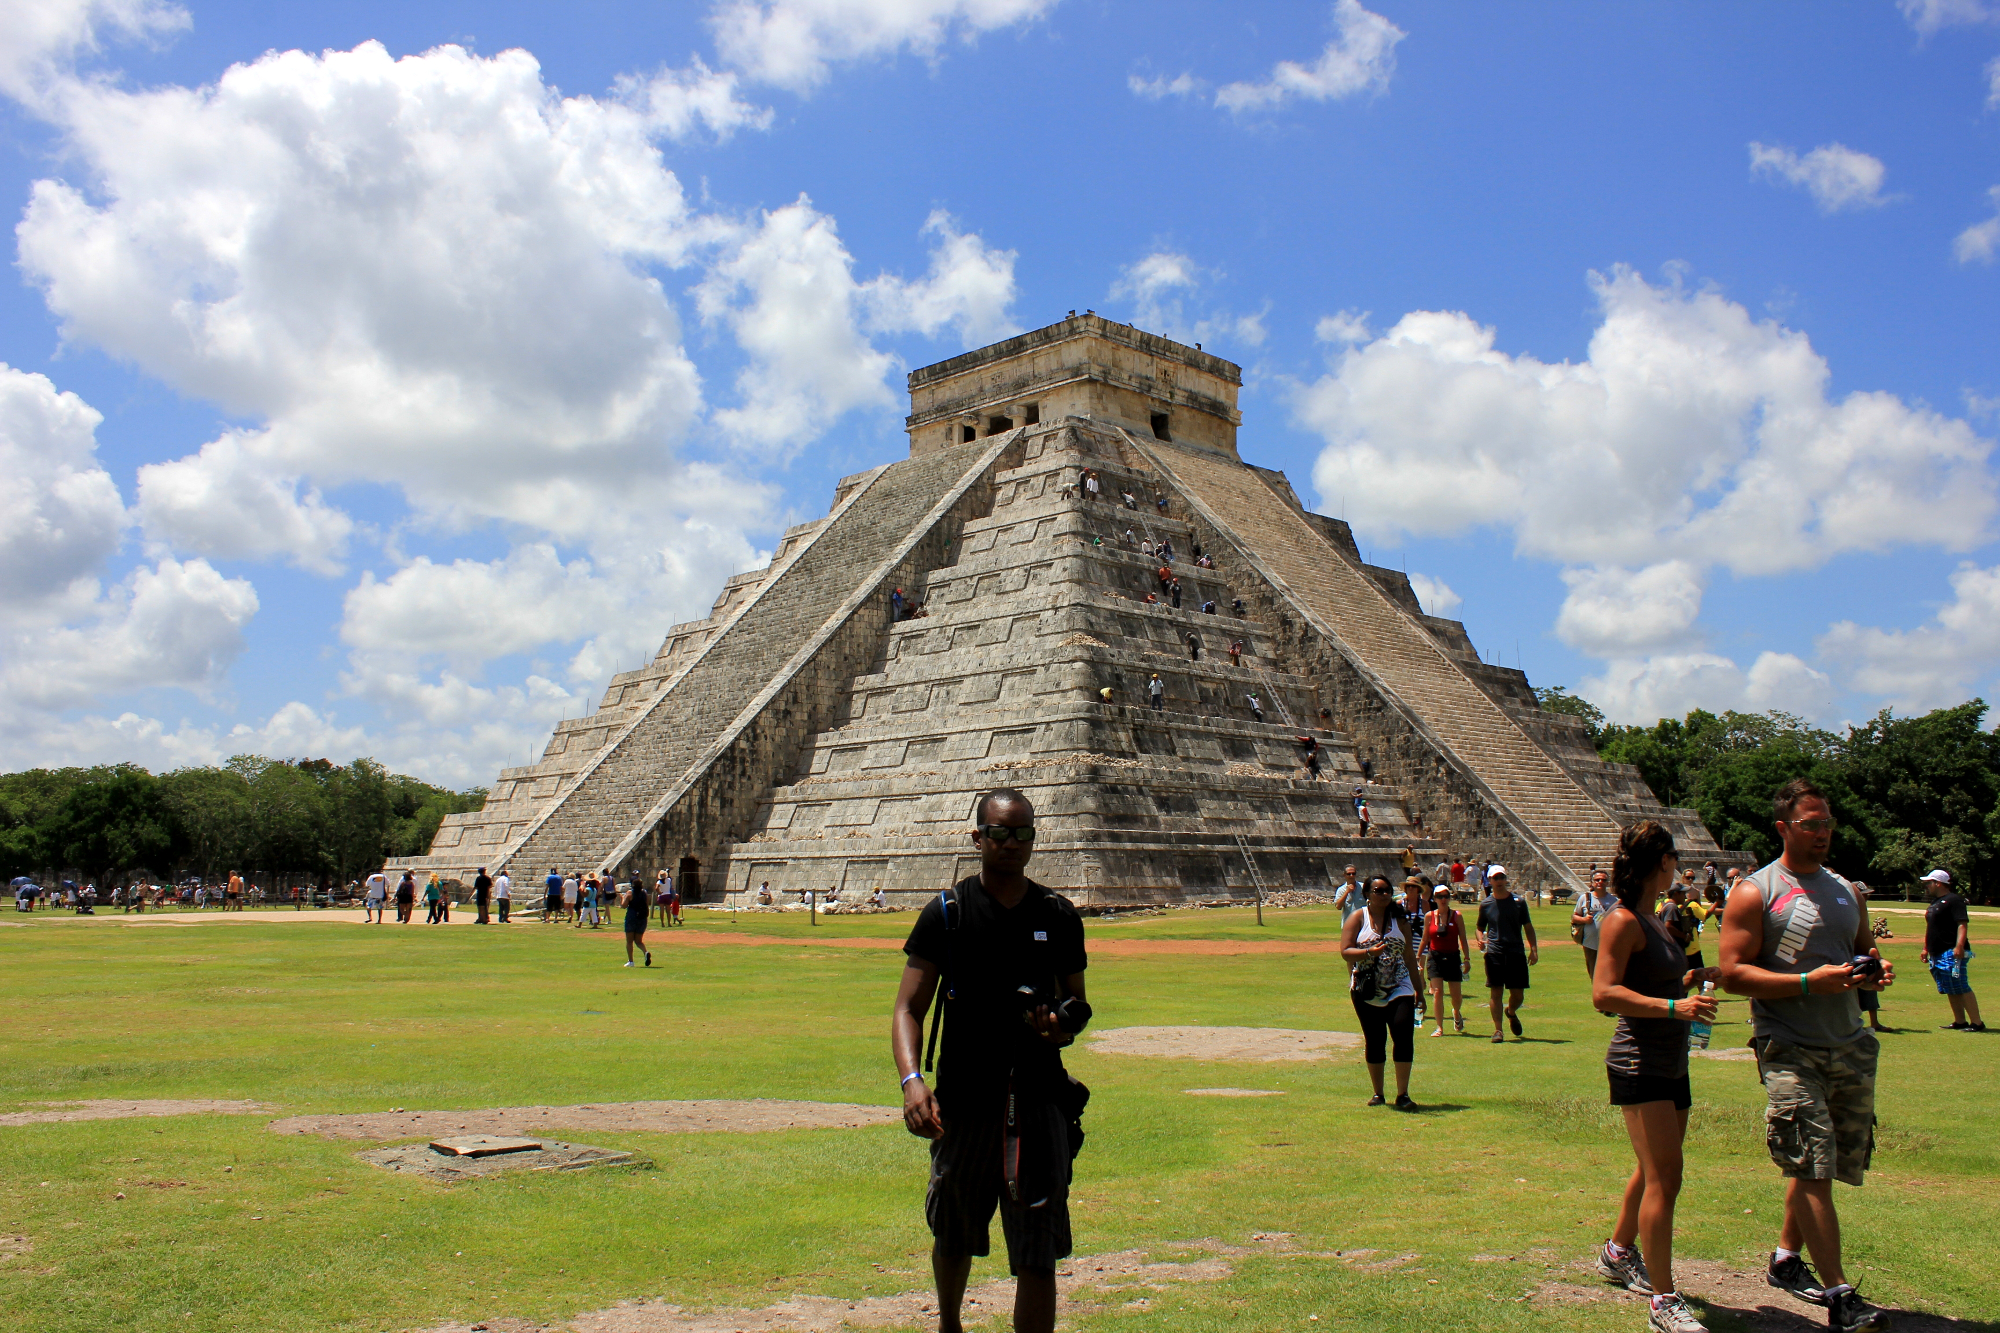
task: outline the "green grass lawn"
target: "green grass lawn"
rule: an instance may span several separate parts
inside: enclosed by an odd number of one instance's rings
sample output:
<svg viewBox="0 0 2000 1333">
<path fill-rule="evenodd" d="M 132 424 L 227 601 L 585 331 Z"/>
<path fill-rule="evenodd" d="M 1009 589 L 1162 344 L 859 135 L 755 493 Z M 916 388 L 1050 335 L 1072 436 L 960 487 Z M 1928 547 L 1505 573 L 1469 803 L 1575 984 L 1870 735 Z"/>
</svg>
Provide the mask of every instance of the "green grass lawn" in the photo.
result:
<svg viewBox="0 0 2000 1333">
<path fill-rule="evenodd" d="M 925 1286 L 924 1146 L 897 1127 L 749 1135 L 590 1134 L 587 1141 L 640 1153 L 651 1167 L 434 1186 L 358 1163 L 359 1143 L 269 1134 L 265 1116 L 191 1116 L 0 1129 L 0 1241 L 0 1323 L 0 1330 L 399 1330 L 493 1316 L 556 1320 L 641 1295 L 688 1305 L 763 1305 L 792 1292 L 851 1297 Z M 624 971 L 617 934 L 528 925 L 486 930 L 309 925 L 242 917 L 181 928 L 42 914 L 0 931 L 0 965 L 12 991 L 0 1040 L 0 1112 L 77 1098 L 257 1098 L 292 1113 L 755 1096 L 898 1103 L 885 1034 L 900 958 L 890 949 L 812 947 L 815 940 L 902 937 L 910 916 L 833 919 L 693 912 L 684 932 L 654 931 L 657 967 Z M 1468 1011 L 1468 1038 L 1418 1039 L 1414 1117 L 1370 1108 L 1358 1051 L 1316 1063 L 1212 1064 L 1071 1053 L 1069 1066 L 1095 1090 L 1072 1202 L 1079 1254 L 1292 1232 L 1301 1251 L 1365 1248 L 1422 1258 L 1381 1274 L 1306 1254 L 1251 1255 L 1222 1282 L 1190 1283 L 1071 1318 L 1074 1328 L 1636 1328 L 1633 1306 L 1522 1304 L 1551 1250 L 1564 1263 L 1601 1241 L 1632 1158 L 1606 1100 L 1602 1061 L 1610 1023 L 1592 1013 L 1563 909 L 1540 910 L 1547 950 L 1524 1014 L 1529 1041 L 1492 1047 L 1482 1009 Z M 1897 918 L 1891 955 L 1905 979 L 1888 997 L 1880 1093 L 1881 1147 L 1867 1188 L 1839 1191 L 1851 1267 L 1872 1299 L 1988 1324 L 2000 1321 L 2000 1153 L 1995 1149 L 2000 1041 L 1936 1030 L 1948 1016 L 1915 962 L 1915 918 Z M 1209 1024 L 1357 1030 L 1335 955 L 1101 956 L 1090 970 L 1098 1026 Z M 1780 1184 L 1765 1154 L 1754 1064 L 1695 1061 L 1697 1111 L 1679 1227 L 1683 1256 L 1752 1263 L 1775 1234 Z M 1090 940 L 1338 938 L 1333 912 L 1222 910 L 1090 924 Z M 1184 1089 L 1225 1085 L 1277 1090 L 1281 1098 L 1190 1098 Z M 766 935 L 777 947 L 686 943 L 711 930 Z M 1716 1043 L 1743 1043 L 1740 1004 Z M 974 1280 L 1006 1271 L 998 1258 L 977 1265 Z"/>
</svg>

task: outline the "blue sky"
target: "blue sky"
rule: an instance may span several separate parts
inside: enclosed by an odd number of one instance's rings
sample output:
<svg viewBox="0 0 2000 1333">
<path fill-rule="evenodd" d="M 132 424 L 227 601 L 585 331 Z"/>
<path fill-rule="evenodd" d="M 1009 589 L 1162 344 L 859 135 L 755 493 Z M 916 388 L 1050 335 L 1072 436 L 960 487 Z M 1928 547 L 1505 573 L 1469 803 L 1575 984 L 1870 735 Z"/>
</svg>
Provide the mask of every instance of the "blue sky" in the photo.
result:
<svg viewBox="0 0 2000 1333">
<path fill-rule="evenodd" d="M 1695 707 L 1785 708 L 1830 724 L 1990 694 L 2000 659 L 2000 573 L 1992 444 L 2000 419 L 2000 5 L 1984 0 L 1737 6 L 1086 3 L 1082 0 L 726 0 L 679 6 L 172 4 L 159 0 L 16 0 L 0 38 L 0 195 L 16 216 L 14 281 L 0 284 L 0 765 L 211 762 L 234 752 L 356 755 L 463 786 L 534 754 L 554 719 L 576 714 L 794 522 L 823 513 L 836 478 L 901 454 L 902 372 L 1086 306 L 1204 346 L 1244 365 L 1242 451 L 1351 524 L 1371 560 L 1408 569 L 1435 610 L 1463 618 L 1482 652 L 1638 721 Z"/>
</svg>

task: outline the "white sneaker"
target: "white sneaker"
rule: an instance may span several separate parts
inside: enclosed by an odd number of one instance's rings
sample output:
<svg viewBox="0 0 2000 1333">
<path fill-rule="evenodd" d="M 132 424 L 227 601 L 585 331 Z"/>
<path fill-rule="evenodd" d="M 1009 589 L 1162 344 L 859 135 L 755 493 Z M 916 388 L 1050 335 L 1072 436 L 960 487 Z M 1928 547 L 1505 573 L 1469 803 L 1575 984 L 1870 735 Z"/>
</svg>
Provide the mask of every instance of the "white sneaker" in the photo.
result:
<svg viewBox="0 0 2000 1333">
<path fill-rule="evenodd" d="M 628 968 L 634 966 L 633 962 L 628 961 L 621 966 Z"/>
<path fill-rule="evenodd" d="M 1706 1326 L 1701 1323 L 1684 1299 L 1676 1292 L 1653 1297 L 1649 1303 L 1649 1328 L 1655 1333 L 1708 1333 Z"/>
</svg>

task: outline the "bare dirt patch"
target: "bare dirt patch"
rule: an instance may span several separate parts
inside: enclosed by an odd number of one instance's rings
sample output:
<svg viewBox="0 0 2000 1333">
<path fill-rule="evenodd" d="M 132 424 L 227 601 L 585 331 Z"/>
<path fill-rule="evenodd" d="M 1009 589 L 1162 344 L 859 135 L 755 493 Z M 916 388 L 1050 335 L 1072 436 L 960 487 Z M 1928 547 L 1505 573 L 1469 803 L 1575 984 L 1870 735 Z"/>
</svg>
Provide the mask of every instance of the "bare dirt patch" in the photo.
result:
<svg viewBox="0 0 2000 1333">
<path fill-rule="evenodd" d="M 1099 1034 L 1090 1045 L 1096 1053 L 1216 1061 L 1264 1062 L 1318 1060 L 1340 1050 L 1362 1046 L 1361 1036 L 1342 1032 L 1269 1028 L 1172 1026 L 1111 1029 Z"/>
<path fill-rule="evenodd" d="M 1740 1268 L 1715 1261 L 1677 1258 L 1673 1266 L 1677 1287 L 1693 1301 L 1713 1312 L 1730 1314 L 1760 1333 L 1814 1333 L 1825 1328 L 1825 1313 L 1767 1285 L 1761 1270 Z M 1541 1284 L 1528 1296 L 1529 1301 L 1571 1305 L 1607 1302 L 1632 1306 L 1635 1318 L 1643 1317 L 1645 1298 L 1605 1283 L 1597 1277 L 1586 1259 L 1569 1265 L 1573 1273 Z M 1891 1326 L 1899 1333 L 1987 1333 L 1993 1325 L 1923 1312 L 1891 1309 Z M 1859 1280 L 1865 1289 L 1865 1275 Z"/>
<path fill-rule="evenodd" d="M 778 1333 L 838 1333 L 845 1329 L 935 1325 L 938 1313 L 934 1293 L 924 1289 L 893 1296 L 847 1300 L 802 1294 L 760 1309 L 722 1309 L 696 1313 L 670 1302 L 639 1299 L 573 1317 L 556 1325 L 506 1318 L 438 1324 L 422 1333 L 546 1333 L 554 1327 L 581 1333 Z M 1058 1269 L 1058 1287 L 1068 1314 L 1093 1313 L 1115 1306 L 1145 1308 L 1149 1293 L 1168 1291 L 1177 1283 L 1221 1281 L 1233 1275 L 1234 1256 L 1290 1250 L 1284 1233 L 1259 1233 L 1259 1244 L 1239 1247 L 1204 1239 L 1160 1248 L 1193 1251 L 1193 1258 L 1154 1262 L 1147 1251 L 1136 1250 L 1070 1259 Z M 1014 1283 L 1009 1279 L 980 1284 L 967 1290 L 964 1314 L 970 1320 L 992 1315 L 1005 1327 L 1011 1322 Z"/>
<path fill-rule="evenodd" d="M 38 1111 L 23 1111 L 0 1114 L 0 1128 L 39 1123 L 58 1123 L 108 1119 L 209 1114 L 249 1114 L 269 1111 L 275 1108 L 259 1102 L 246 1100 L 173 1099 L 129 1100 L 125 1099 L 94 1099 L 77 1101 L 31 1103 L 53 1109 Z"/>
<path fill-rule="evenodd" d="M 1197 1088 L 1183 1090 L 1188 1095 L 1234 1098 L 1280 1096 L 1285 1095 L 1284 1091 L 1230 1087 L 1216 1087 L 1214 1088 Z"/>
<path fill-rule="evenodd" d="M 1696 1057 L 1731 1062 L 1755 1062 L 1757 1057 L 1754 1051 L 1748 1047 L 1691 1049 L 1689 1055 Z"/>
<path fill-rule="evenodd" d="M 660 1101 L 608 1103 L 567 1106 L 532 1106 L 453 1110 L 293 1116 L 271 1122 L 268 1128 L 278 1134 L 312 1134 L 327 1138 L 387 1141 L 461 1134 L 502 1134 L 541 1138 L 558 1129 L 592 1132 L 701 1133 L 751 1133 L 798 1129 L 852 1128 L 902 1123 L 901 1107 L 758 1099 L 746 1100 Z"/>
</svg>

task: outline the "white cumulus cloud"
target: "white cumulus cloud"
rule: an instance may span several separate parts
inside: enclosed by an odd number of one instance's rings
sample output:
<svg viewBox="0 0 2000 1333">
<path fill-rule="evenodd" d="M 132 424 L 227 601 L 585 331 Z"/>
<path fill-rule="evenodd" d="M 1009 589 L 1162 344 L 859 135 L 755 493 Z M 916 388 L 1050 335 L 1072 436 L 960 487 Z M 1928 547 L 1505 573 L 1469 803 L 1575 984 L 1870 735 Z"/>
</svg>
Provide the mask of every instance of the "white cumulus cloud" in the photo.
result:
<svg viewBox="0 0 2000 1333">
<path fill-rule="evenodd" d="M 703 127 L 718 140 L 727 140 L 739 129 L 767 129 L 773 120 L 773 110 L 743 101 L 737 95 L 739 76 L 733 72 L 711 70 L 697 57 L 686 69 L 662 68 L 650 77 L 622 76 L 614 85 L 615 92 L 641 115 L 646 125 L 660 135 L 678 141 L 692 138 Z"/>
<path fill-rule="evenodd" d="M 1128 76 L 1128 89 L 1136 95 L 1149 100 L 1159 100 L 1169 97 L 1191 97 L 1206 91 L 1207 83 L 1191 74 L 1184 72 L 1171 78 L 1163 75 L 1150 77 L 1145 77 L 1135 74 Z"/>
<path fill-rule="evenodd" d="M 1996 510 L 1995 484 L 1986 464 L 1993 445 L 1962 421 L 1878 391 L 1828 397 L 1829 368 L 1803 333 L 1752 316 L 1720 293 L 1651 285 L 1630 270 L 1591 276 L 1602 316 L 1583 363 L 1548 363 L 1495 350 L 1494 331 L 1457 312 L 1412 312 L 1378 338 L 1344 352 L 1327 375 L 1300 388 L 1293 403 L 1297 418 L 1327 441 L 1313 469 L 1317 490 L 1369 515 L 1378 537 L 1433 530 L 1437 522 L 1511 530 L 1520 553 L 1570 564 L 1639 566 L 1679 559 L 1747 575 L 1813 568 L 1835 554 L 1916 544 L 1968 551 L 1984 541 Z"/>
<path fill-rule="evenodd" d="M 102 416 L 74 393 L 58 391 L 49 378 L 0 364 L 0 610 L 29 608 L 72 591 L 80 581 L 90 583 L 84 597 L 95 595 L 94 573 L 116 548 L 127 519 L 116 484 L 96 460 L 94 432 Z"/>
<path fill-rule="evenodd" d="M 1198 295 L 1204 284 L 1218 276 L 1201 268 L 1185 252 L 1164 249 L 1152 251 L 1121 270 L 1109 291 L 1110 299 L 1130 302 L 1134 325 L 1184 343 L 1201 344 L 1221 339 L 1250 347 L 1260 347 L 1269 335 L 1265 322 L 1271 306 L 1268 300 L 1257 312 L 1239 313 L 1215 307 Z"/>
<path fill-rule="evenodd" d="M 149 537 L 177 549 L 228 558 L 284 557 L 304 569 L 327 574 L 339 572 L 355 522 L 346 513 L 325 503 L 318 490 L 277 472 L 272 461 L 245 447 L 246 435 L 231 432 L 204 446 L 198 453 L 163 463 L 142 465 L 138 471 L 139 513 Z"/>
<path fill-rule="evenodd" d="M 1267 79 L 1257 82 L 1233 82 L 1217 90 L 1215 105 L 1236 113 L 1267 110 L 1295 97 L 1313 101 L 1341 100 L 1367 92 L 1385 90 L 1395 70 L 1395 47 L 1407 34 L 1387 19 L 1364 8 L 1357 0 L 1337 0 L 1332 12 L 1336 34 L 1312 64 L 1281 60 Z"/>
<path fill-rule="evenodd" d="M 1971 26 L 2000 22 L 2000 7 L 1983 0 L 1898 0 L 1898 8 L 1912 27 L 1921 35 L 1927 37 L 1944 28 L 1955 26 Z"/>
<path fill-rule="evenodd" d="M 187 10 L 161 0 L 11 0 L 0 15 L 0 92 L 32 104 L 44 97 L 52 85 L 60 81 L 79 57 L 98 51 L 107 40 L 155 41 L 191 26 Z"/>
<path fill-rule="evenodd" d="M 1694 629 L 1705 588 L 1700 571 L 1690 562 L 1673 560 L 1635 570 L 1611 567 L 1565 570 L 1562 576 L 1569 590 L 1554 627 L 1559 638 L 1569 646 L 1596 658 L 1626 658 L 1685 640 Z"/>
<path fill-rule="evenodd" d="M 1408 578 L 1423 610 L 1429 615 L 1443 617 L 1462 605 L 1463 599 L 1442 580 L 1422 573 L 1413 572 L 1408 574 Z"/>
<path fill-rule="evenodd" d="M 970 42 L 981 34 L 1037 19 L 1052 10 L 1057 0 L 722 0 L 711 14 L 720 56 L 753 80 L 804 93 L 824 82 L 833 63 L 892 56 L 907 51 L 932 59 L 954 37 Z"/>
<path fill-rule="evenodd" d="M 1315 325 L 1315 337 L 1318 341 L 1344 345 L 1365 342 L 1373 336 L 1368 321 L 1372 312 L 1343 310 L 1336 314 L 1322 317 Z"/>
<path fill-rule="evenodd" d="M 1746 671 L 1726 657 L 1700 651 L 1657 655 L 1641 659 L 1618 659 L 1607 662 L 1602 673 L 1580 680 L 1575 691 L 1601 708 L 1612 723 L 1649 724 L 1663 717 L 1681 717 L 1694 708 L 1759 713 L 1777 709 L 1809 718 L 1822 718 L 1833 704 L 1833 681 L 1791 653 L 1764 652 Z"/>
<path fill-rule="evenodd" d="M 619 102 L 555 96 L 526 52 L 479 58 L 452 46 L 397 60 L 370 42 L 349 52 L 273 54 L 230 69 L 212 86 L 129 92 L 107 84 L 73 83 L 61 94 L 59 120 L 88 181 L 39 180 L 18 230 L 21 265 L 73 341 L 98 346 L 181 389 L 266 425 L 236 434 L 229 462 L 190 463 L 196 472 L 260 475 L 327 489 L 355 480 L 398 486 L 419 508 L 469 519 L 502 518 L 562 532 L 587 527 L 594 512 L 663 503 L 676 471 L 672 445 L 700 408 L 698 377 L 681 347 L 676 316 L 648 266 L 691 263 L 709 224 L 693 215 L 639 113 Z"/>
<path fill-rule="evenodd" d="M 924 231 L 936 239 L 927 275 L 909 282 L 890 274 L 860 284 L 834 221 L 803 196 L 793 204 L 763 214 L 711 268 L 695 294 L 703 318 L 727 325 L 751 359 L 736 381 L 739 404 L 716 411 L 715 420 L 737 438 L 760 447 L 797 449 L 821 434 L 836 416 L 855 409 L 889 410 L 899 399 L 885 382 L 896 358 L 873 345 L 870 332 L 936 332 L 949 323 L 971 342 L 1012 330 L 1005 311 L 1015 295 L 1013 251 L 994 251 L 976 236 L 961 234 L 946 214 L 932 213 Z"/>
<path fill-rule="evenodd" d="M 1982 568 L 1967 564 L 1951 575 L 1952 600 L 1938 611 L 1930 623 L 1911 630 L 1885 630 L 1844 620 L 1834 624 L 1816 643 L 1822 655 L 1843 665 L 1854 688 L 1882 697 L 1906 712 L 1918 712 L 1958 702 L 1989 689 L 2000 672 L 2000 567 Z"/>
<path fill-rule="evenodd" d="M 1954 254 L 1959 263 L 1992 263 L 2000 248 L 2000 185 L 1988 189 L 1988 198 L 1994 210 L 1994 216 L 1968 227 L 1955 238 Z"/>
<path fill-rule="evenodd" d="M 1749 146 L 1752 174 L 1806 188 L 1823 213 L 1878 207 L 1890 201 L 1881 192 L 1886 174 L 1885 165 L 1877 158 L 1837 143 L 1825 144 L 1801 155 L 1788 147 L 1752 142 Z"/>
</svg>

